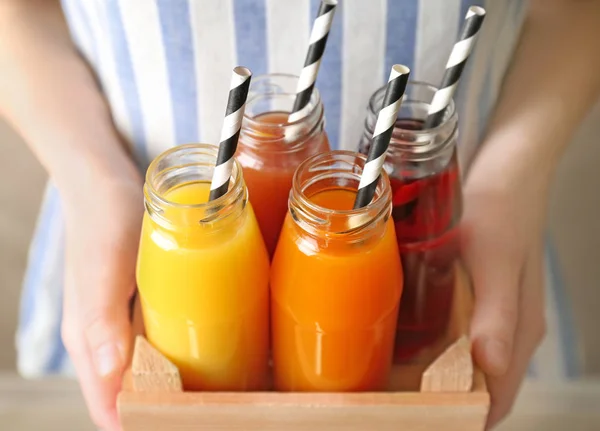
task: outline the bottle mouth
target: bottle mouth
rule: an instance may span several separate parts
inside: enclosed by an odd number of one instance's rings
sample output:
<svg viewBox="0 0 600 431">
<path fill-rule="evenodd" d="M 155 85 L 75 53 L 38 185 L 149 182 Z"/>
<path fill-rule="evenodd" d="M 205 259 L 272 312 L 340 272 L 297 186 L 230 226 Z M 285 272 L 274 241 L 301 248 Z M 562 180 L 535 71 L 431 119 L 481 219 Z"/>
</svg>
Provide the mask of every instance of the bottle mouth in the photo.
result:
<svg viewBox="0 0 600 431">
<path fill-rule="evenodd" d="M 174 201 L 168 197 L 169 193 L 177 188 L 194 183 L 206 183 L 208 188 L 211 182 L 218 151 L 218 147 L 208 144 L 185 144 L 167 150 L 154 159 L 147 170 L 144 188 L 144 201 L 146 210 L 150 217 L 165 228 L 192 228 L 199 226 L 206 226 L 214 229 L 218 226 L 213 223 L 235 219 L 241 212 L 245 206 L 248 198 L 248 194 L 243 179 L 242 170 L 238 162 L 234 160 L 232 172 L 227 193 L 220 197 L 211 201 L 192 203 L 183 203 Z"/>
<path fill-rule="evenodd" d="M 425 121 L 427 119 L 429 107 L 434 96 L 438 88 L 430 84 L 419 81 L 409 81 L 403 98 L 401 108 L 398 114 L 398 119 Z M 410 131 L 416 134 L 435 134 L 446 127 L 448 122 L 452 119 L 456 117 L 456 107 L 453 98 L 447 107 L 442 121 L 438 126 L 430 128 Z M 378 89 L 371 97 L 369 101 L 369 113 L 376 116 L 379 112 L 385 92 L 386 87 L 384 86 Z"/>
<path fill-rule="evenodd" d="M 258 147 L 262 150 L 277 150 L 292 151 L 297 150 L 307 140 L 322 129 L 324 114 L 319 91 L 315 88 L 312 93 L 308 106 L 308 114 L 299 120 L 289 121 L 288 116 L 292 111 L 296 96 L 296 87 L 299 77 L 291 74 L 267 74 L 254 77 L 250 87 L 244 115 L 244 126 L 241 131 L 241 138 L 243 145 Z"/>
<path fill-rule="evenodd" d="M 293 178 L 292 190 L 289 203 L 291 213 L 295 220 L 306 230 L 310 232 L 326 232 L 327 236 L 346 235 L 359 232 L 374 224 L 382 218 L 389 216 L 391 209 L 391 190 L 387 174 L 383 170 L 372 201 L 367 206 L 356 209 L 333 209 L 315 203 L 312 198 L 322 192 L 338 190 L 351 193 L 355 196 L 366 160 L 366 156 L 352 151 L 338 150 L 318 154 L 307 159 L 299 166 Z"/>
<path fill-rule="evenodd" d="M 198 182 L 211 182 L 219 148 L 211 144 L 184 144 L 172 148 L 162 153 L 153 160 L 146 173 L 145 183 L 146 197 L 159 202 L 165 206 L 184 208 L 205 208 L 221 206 L 226 200 L 231 199 L 231 194 L 243 186 L 243 177 L 242 170 L 238 162 L 234 160 L 228 191 L 222 196 L 212 201 L 190 204 L 184 204 L 172 201 L 166 197 L 169 191 L 184 184 Z"/>
<path fill-rule="evenodd" d="M 450 144 L 458 131 L 458 121 L 455 103 L 452 99 L 444 113 L 443 120 L 438 126 L 426 129 L 422 128 L 428 116 L 429 107 L 438 87 L 419 81 L 409 81 L 394 127 L 389 148 L 390 153 L 400 151 L 409 158 L 417 160 L 426 160 Z M 370 138 L 374 130 L 377 118 L 385 92 L 385 87 L 381 87 L 374 93 L 369 102 L 368 115 L 365 124 L 365 132 Z"/>
</svg>

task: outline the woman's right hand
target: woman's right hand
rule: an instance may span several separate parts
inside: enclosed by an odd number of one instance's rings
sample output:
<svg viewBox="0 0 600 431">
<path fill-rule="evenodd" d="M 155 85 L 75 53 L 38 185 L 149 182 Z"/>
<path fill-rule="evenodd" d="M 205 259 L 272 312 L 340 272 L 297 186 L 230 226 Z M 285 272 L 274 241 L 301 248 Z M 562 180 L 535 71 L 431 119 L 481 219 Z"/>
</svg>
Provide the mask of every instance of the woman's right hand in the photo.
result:
<svg viewBox="0 0 600 431">
<path fill-rule="evenodd" d="M 121 386 L 122 374 L 128 362 L 132 343 L 129 303 L 135 288 L 135 267 L 143 210 L 142 179 L 132 175 L 128 178 L 94 180 L 89 182 L 91 188 L 79 187 L 82 192 L 64 198 L 66 230 L 66 258 L 64 304 L 62 328 L 63 341 L 73 363 L 92 419 L 97 426 L 106 431 L 120 430 L 116 409 L 116 397 Z"/>
<path fill-rule="evenodd" d="M 123 369 L 128 360 L 131 331 L 128 303 L 135 286 L 135 264 L 143 211 L 142 180 L 116 127 L 109 104 L 98 88 L 103 76 L 95 76 L 72 40 L 64 18 L 60 2 L 56 0 L 2 0 L 0 4 L 0 62 L 2 66 L 0 77 L 0 113 L 23 137 L 44 167 L 60 193 L 66 228 L 66 258 L 63 321 L 62 326 L 63 340 L 73 362 L 92 417 L 98 426 L 107 431 L 119 429 L 115 403 Z"/>
</svg>

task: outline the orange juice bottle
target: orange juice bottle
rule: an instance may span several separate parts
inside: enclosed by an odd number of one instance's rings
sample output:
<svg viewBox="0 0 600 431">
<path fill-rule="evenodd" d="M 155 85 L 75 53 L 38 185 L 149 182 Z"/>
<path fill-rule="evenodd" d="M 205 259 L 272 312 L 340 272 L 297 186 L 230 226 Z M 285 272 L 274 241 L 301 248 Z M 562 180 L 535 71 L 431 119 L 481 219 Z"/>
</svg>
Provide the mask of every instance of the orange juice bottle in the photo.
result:
<svg viewBox="0 0 600 431">
<path fill-rule="evenodd" d="M 178 367 L 186 390 L 215 390 L 224 391 L 265 389 L 267 382 L 269 343 L 269 260 L 250 202 L 240 166 L 235 162 L 228 192 L 221 198 L 208 202 L 211 177 L 217 154 L 217 146 L 199 144 L 179 146 L 167 151 L 155 159 L 148 169 L 144 189 L 146 210 L 143 222 L 137 268 L 137 279 L 147 337 L 152 344 Z"/>
<path fill-rule="evenodd" d="M 365 157 L 349 151 L 333 151 L 314 156 L 302 163 L 295 174 L 289 201 L 289 210 L 278 243 L 271 270 L 272 345 L 275 385 L 279 391 L 369 391 L 385 389 L 391 367 L 398 310 L 402 289 L 402 271 L 391 213 L 391 189 L 385 172 L 378 185 L 373 202 L 364 208 L 352 210 Z"/>
<path fill-rule="evenodd" d="M 309 106 L 309 114 L 302 119 L 294 122 L 288 122 L 288 116 L 294 103 L 296 92 L 297 77 L 292 75 L 270 74 L 253 78 L 247 103 L 236 155 L 238 160 L 242 166 L 250 197 L 269 255 L 273 255 L 286 213 L 289 193 L 292 186 L 292 177 L 297 167 L 308 157 L 329 150 L 329 143 L 324 128 L 324 109 L 318 91 L 314 89 Z"/>
</svg>

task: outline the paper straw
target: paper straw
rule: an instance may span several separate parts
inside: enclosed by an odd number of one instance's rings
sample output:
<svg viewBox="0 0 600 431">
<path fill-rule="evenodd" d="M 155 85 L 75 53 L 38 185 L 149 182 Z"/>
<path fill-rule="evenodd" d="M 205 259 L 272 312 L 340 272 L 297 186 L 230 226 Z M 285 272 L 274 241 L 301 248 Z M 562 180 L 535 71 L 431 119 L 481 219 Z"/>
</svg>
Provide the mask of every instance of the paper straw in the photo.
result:
<svg viewBox="0 0 600 431">
<path fill-rule="evenodd" d="M 322 0 L 317 16 L 314 22 L 309 41 L 309 46 L 305 62 L 298 81 L 296 92 L 296 97 L 292 111 L 288 118 L 289 123 L 302 119 L 309 114 L 309 103 L 316 80 L 320 64 L 324 53 L 327 40 L 337 4 L 337 0 Z"/>
<path fill-rule="evenodd" d="M 379 113 L 373 135 L 372 142 L 359 184 L 358 191 L 354 205 L 354 210 L 368 205 L 373 199 L 394 127 L 401 104 L 402 98 L 406 88 L 410 72 L 409 68 L 403 65 L 394 65 L 391 71 L 381 109 Z"/>
<path fill-rule="evenodd" d="M 235 67 L 233 71 L 225 116 L 222 127 L 220 142 L 216 163 L 213 174 L 209 199 L 211 201 L 222 196 L 227 192 L 233 166 L 233 161 L 237 146 L 247 97 L 252 74 L 250 70 L 244 67 Z"/>
<path fill-rule="evenodd" d="M 480 29 L 486 14 L 485 10 L 481 7 L 475 6 L 471 6 L 468 10 L 458 41 L 455 44 L 448 60 L 440 89 L 435 94 L 429 108 L 428 115 L 424 125 L 425 129 L 436 127 L 443 121 L 444 114 L 447 107 L 450 103 L 457 87 L 460 78 L 469 56 L 473 49 Z"/>
</svg>

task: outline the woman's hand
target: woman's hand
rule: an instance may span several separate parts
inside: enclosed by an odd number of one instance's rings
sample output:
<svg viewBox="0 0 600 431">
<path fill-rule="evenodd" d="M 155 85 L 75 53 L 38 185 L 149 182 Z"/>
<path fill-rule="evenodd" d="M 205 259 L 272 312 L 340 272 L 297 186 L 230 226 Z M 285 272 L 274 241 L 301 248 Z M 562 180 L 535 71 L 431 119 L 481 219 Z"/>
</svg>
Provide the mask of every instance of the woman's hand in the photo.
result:
<svg viewBox="0 0 600 431">
<path fill-rule="evenodd" d="M 116 397 L 121 386 L 122 373 L 129 360 L 132 335 L 129 307 L 129 302 L 135 288 L 135 267 L 143 209 L 142 183 L 140 178 L 130 178 L 90 180 L 90 188 L 65 199 L 66 255 L 64 305 L 62 329 L 63 340 L 73 362 L 92 418 L 95 424 L 103 430 L 112 431 L 120 429 L 116 408 Z"/>
<path fill-rule="evenodd" d="M 544 334 L 544 300 L 542 262 L 542 231 L 544 227 L 548 190 L 555 167 L 581 121 L 600 95 L 600 58 L 597 47 L 591 40 L 597 40 L 600 33 L 600 0 L 531 0 L 526 21 L 510 67 L 504 80 L 492 120 L 488 125 L 486 138 L 467 178 L 465 204 L 463 245 L 464 257 L 473 278 L 476 301 L 471 330 L 476 361 L 487 375 L 492 398 L 492 407 L 488 423 L 491 427 L 509 412 L 532 355 Z"/>
<path fill-rule="evenodd" d="M 462 230 L 462 244 L 463 256 L 473 283 L 475 295 L 475 306 L 471 329 L 475 360 L 486 375 L 492 403 L 487 427 L 492 427 L 510 411 L 533 354 L 543 338 L 545 332 L 543 262 L 543 238 L 549 175 L 536 175 L 531 168 L 519 163 L 510 163 L 510 158 L 499 154 L 493 155 L 493 150 L 478 159 L 465 184 L 465 207 Z"/>
<path fill-rule="evenodd" d="M 109 105 L 99 90 L 98 81 L 72 41 L 58 0 L 8 0 L 0 2 L 0 61 L 4 67 L 0 78 L 0 112 L 24 138 L 47 171 L 52 182 L 59 190 L 65 216 L 66 242 L 65 285 L 62 330 L 64 343 L 74 364 L 92 419 L 102 430 L 111 431 L 119 429 L 115 405 L 123 370 L 128 360 L 131 331 L 128 303 L 135 286 L 135 263 L 143 211 L 142 180 L 113 121 Z"/>
</svg>

